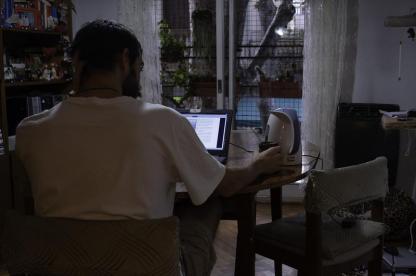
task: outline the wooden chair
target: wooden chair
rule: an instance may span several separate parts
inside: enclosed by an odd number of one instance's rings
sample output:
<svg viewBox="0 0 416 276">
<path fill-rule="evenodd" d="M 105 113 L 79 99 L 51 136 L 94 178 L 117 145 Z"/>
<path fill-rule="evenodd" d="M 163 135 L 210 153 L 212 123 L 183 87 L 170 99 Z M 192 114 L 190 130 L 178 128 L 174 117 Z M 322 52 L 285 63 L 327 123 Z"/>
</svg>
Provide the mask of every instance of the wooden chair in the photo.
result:
<svg viewBox="0 0 416 276">
<path fill-rule="evenodd" d="M 387 160 L 384 156 L 363 164 L 323 171 L 314 170 L 311 174 L 306 188 L 305 205 L 306 216 L 283 218 L 269 223 L 255 226 L 254 241 L 255 252 L 266 257 L 273 259 L 277 265 L 284 263 L 299 270 L 298 275 L 335 275 L 340 272 L 348 272 L 359 265 L 368 264 L 370 276 L 381 275 L 384 226 L 383 222 L 383 200 L 387 191 Z M 337 207 L 344 207 L 365 202 L 372 201 L 371 220 L 354 220 L 349 224 L 333 214 Z M 281 267 L 275 267 L 276 275 L 281 275 Z"/>
<path fill-rule="evenodd" d="M 178 221 L 176 217 L 147 220 L 90 221 L 59 218 L 45 218 L 21 215 L 16 212 L 6 214 L 1 252 L 10 275 L 149 275 L 180 275 Z"/>
</svg>

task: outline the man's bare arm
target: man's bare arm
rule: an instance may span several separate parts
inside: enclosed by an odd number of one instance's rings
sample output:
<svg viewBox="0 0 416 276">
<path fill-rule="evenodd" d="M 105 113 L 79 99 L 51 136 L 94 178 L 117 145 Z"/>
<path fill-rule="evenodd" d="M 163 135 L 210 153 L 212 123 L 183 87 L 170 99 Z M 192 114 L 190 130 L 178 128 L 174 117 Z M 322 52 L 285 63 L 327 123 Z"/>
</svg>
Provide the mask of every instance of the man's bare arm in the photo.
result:
<svg viewBox="0 0 416 276">
<path fill-rule="evenodd" d="M 273 147 L 261 153 L 259 153 L 252 163 L 245 167 L 239 168 L 228 168 L 227 166 L 226 172 L 224 177 L 220 183 L 217 189 L 218 193 L 222 196 L 227 197 L 231 196 L 235 194 L 243 188 L 251 183 L 261 174 L 266 174 L 276 172 L 281 161 L 280 148 L 278 147 Z"/>
</svg>

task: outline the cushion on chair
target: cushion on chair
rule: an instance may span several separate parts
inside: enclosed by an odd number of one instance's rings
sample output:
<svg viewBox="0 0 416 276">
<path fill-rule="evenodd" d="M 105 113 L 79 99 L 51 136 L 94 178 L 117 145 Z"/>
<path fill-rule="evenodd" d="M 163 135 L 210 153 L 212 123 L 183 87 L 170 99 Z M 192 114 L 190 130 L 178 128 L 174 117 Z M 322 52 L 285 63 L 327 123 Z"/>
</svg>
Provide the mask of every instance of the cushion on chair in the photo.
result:
<svg viewBox="0 0 416 276">
<path fill-rule="evenodd" d="M 29 273 L 48 275 L 179 275 L 179 252 L 178 223 L 177 218 L 173 217 L 161 219 L 143 220 L 91 221 L 57 218 L 45 218 L 19 215 L 14 212 L 7 215 L 3 238 L 4 245 L 2 251 L 8 269 L 11 274 Z"/>
<path fill-rule="evenodd" d="M 343 228 L 338 224 L 329 218 L 325 216 L 322 226 L 322 253 L 324 258 L 332 260 L 338 256 L 344 254 L 380 237 L 385 232 L 385 228 L 384 224 L 368 220 L 358 220 L 356 224 L 351 228 Z M 265 242 L 283 247 L 286 249 L 293 250 L 303 255 L 305 251 L 305 217 L 302 215 L 300 216 L 284 218 L 270 223 L 257 225 L 255 229 L 255 241 Z"/>
</svg>

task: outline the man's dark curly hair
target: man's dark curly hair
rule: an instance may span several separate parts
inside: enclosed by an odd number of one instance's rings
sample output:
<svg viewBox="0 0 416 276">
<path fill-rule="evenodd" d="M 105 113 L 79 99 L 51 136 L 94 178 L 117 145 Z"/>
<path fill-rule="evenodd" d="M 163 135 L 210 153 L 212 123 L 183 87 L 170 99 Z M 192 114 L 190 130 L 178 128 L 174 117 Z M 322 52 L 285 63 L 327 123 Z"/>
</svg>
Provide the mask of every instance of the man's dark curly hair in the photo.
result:
<svg viewBox="0 0 416 276">
<path fill-rule="evenodd" d="M 77 33 L 69 50 L 70 55 L 72 58 L 77 54 L 80 61 L 86 62 L 86 71 L 90 73 L 98 70 L 113 71 L 118 55 L 122 53 L 123 50 L 127 48 L 129 52 L 129 58 L 131 66 L 142 53 L 142 48 L 136 36 L 128 28 L 121 24 L 106 20 L 96 20 L 85 24 L 84 24 Z"/>
</svg>

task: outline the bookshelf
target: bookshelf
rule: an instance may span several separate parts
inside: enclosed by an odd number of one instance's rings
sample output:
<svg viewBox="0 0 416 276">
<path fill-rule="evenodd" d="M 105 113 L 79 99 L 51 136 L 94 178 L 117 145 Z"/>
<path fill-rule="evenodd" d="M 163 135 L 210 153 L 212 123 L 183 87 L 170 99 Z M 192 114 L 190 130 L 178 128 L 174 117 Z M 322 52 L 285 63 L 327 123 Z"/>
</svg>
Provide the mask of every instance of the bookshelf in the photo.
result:
<svg viewBox="0 0 416 276">
<path fill-rule="evenodd" d="M 8 49 L 12 49 L 13 54 L 17 52 L 19 54 L 25 54 L 24 49 L 51 49 L 55 46 L 58 47 L 62 40 L 64 33 L 40 31 L 34 31 L 6 29 L 0 29 L 0 61 L 4 68 L 0 72 L 0 77 L 1 83 L 0 87 L 1 115 L 1 127 L 5 155 L 8 151 L 8 138 L 9 134 L 8 121 L 9 114 L 15 110 L 8 110 L 8 100 L 16 95 L 23 96 L 38 96 L 56 94 L 66 94 L 70 89 L 71 83 L 71 79 L 68 75 L 69 72 L 61 76 L 56 76 L 59 78 L 49 79 L 45 78 L 41 79 L 25 79 L 26 75 L 17 79 L 11 80 L 6 77 L 6 67 L 10 67 L 5 59 Z M 42 56 L 40 52 L 33 55 Z M 42 66 L 50 66 L 45 64 Z M 55 57 L 52 58 L 56 61 Z"/>
<path fill-rule="evenodd" d="M 6 0 L 0 1 L 3 5 L 0 21 L 0 63 L 3 67 L 0 71 L 0 209 L 13 207 L 12 194 L 11 148 L 8 137 L 14 135 L 17 124 L 25 117 L 42 111 L 51 107 L 64 97 L 71 89 L 71 75 L 72 67 L 65 54 L 65 50 L 68 46 L 72 38 L 72 9 L 66 5 L 71 1 L 63 0 L 37 0 L 15 1 Z"/>
<path fill-rule="evenodd" d="M 8 155 L 9 149 L 8 137 L 16 130 L 10 128 L 11 113 L 16 112 L 9 103 L 11 98 L 38 97 L 46 95 L 66 94 L 71 88 L 70 63 L 65 61 L 63 50 L 72 38 L 72 19 L 70 7 L 66 7 L 64 1 L 53 8 L 47 0 L 28 0 L 22 5 L 22 0 L 19 5 L 14 4 L 10 19 L 18 13 L 20 18 L 26 19 L 20 23 L 25 25 L 5 23 L 11 21 L 6 18 L 2 19 L 0 30 L 0 61 L 3 67 L 0 73 L 0 127 L 3 144 L 3 151 L 0 147 L 0 154 Z M 31 25 L 27 27 L 27 14 L 33 14 L 33 22 L 29 20 Z M 65 15 L 65 18 L 54 18 L 55 14 Z M 33 114 L 21 114 L 17 118 L 29 116 Z M 6 10 L 7 2 L 2 9 Z M 57 23 L 50 26 L 51 21 Z M 65 67 L 62 63 L 67 63 Z"/>
</svg>

